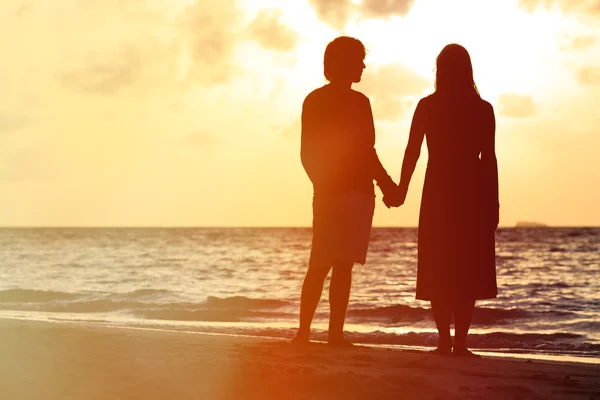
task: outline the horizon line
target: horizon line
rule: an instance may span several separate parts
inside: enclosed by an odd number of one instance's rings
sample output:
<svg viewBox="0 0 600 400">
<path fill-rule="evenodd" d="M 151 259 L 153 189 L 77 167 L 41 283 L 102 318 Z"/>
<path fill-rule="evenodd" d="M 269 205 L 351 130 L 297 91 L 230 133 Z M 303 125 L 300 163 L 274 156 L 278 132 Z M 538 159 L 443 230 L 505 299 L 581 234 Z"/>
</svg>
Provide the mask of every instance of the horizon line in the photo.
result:
<svg viewBox="0 0 600 400">
<path fill-rule="evenodd" d="M 61 225 L 0 225 L 0 229 L 312 229 L 311 225 L 269 226 L 232 226 L 209 225 L 205 226 L 197 225 Z M 529 229 L 534 228 L 600 228 L 600 226 L 590 225 L 520 225 L 514 224 L 512 225 L 499 225 L 497 229 L 508 228 L 525 228 Z M 418 225 L 407 225 L 403 226 L 393 225 L 376 225 L 372 229 L 418 228 Z"/>
</svg>

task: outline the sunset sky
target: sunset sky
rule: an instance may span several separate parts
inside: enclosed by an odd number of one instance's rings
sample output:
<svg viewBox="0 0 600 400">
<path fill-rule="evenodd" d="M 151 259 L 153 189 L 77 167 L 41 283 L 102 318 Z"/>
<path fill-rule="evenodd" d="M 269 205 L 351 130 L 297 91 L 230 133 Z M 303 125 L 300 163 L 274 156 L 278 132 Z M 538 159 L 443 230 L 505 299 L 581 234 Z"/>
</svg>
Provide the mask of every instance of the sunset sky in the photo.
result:
<svg viewBox="0 0 600 400">
<path fill-rule="evenodd" d="M 4 54 L 0 67 L 0 226 L 310 226 L 312 189 L 299 160 L 301 103 L 308 92 L 324 84 L 322 57 L 327 42 L 342 34 L 358 37 L 369 48 L 363 82 L 354 86 L 371 98 L 376 121 L 378 154 L 387 170 L 397 183 L 410 123 L 417 99 L 432 92 L 435 58 L 444 45 L 457 41 L 469 50 L 481 96 L 494 105 L 497 121 L 497 150 L 500 178 L 501 226 L 512 226 L 518 221 L 536 221 L 553 225 L 600 226 L 600 0 L 361 0 L 97 0 L 1 0 L 0 5 L 0 46 Z M 423 152 L 404 207 L 388 211 L 377 197 L 376 226 L 416 226 L 427 151 Z"/>
</svg>

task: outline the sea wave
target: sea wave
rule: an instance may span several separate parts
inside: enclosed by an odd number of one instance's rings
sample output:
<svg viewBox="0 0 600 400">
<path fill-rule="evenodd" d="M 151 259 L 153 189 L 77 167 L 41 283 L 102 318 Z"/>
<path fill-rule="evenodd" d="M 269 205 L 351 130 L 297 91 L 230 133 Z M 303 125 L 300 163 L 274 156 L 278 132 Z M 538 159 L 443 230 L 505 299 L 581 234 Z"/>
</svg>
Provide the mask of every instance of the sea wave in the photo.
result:
<svg viewBox="0 0 600 400">
<path fill-rule="evenodd" d="M 177 310 L 171 309 L 155 309 L 151 310 L 138 310 L 133 314 L 138 317 L 145 319 L 173 321 L 218 322 L 248 322 L 254 320 L 266 321 L 278 319 L 290 320 L 297 317 L 295 314 L 280 312 L 266 312 L 237 309 L 181 309 Z"/>
<path fill-rule="evenodd" d="M 297 319 L 297 306 L 295 302 L 278 299 L 265 299 L 242 296 L 220 297 L 210 296 L 198 302 L 190 301 L 171 291 L 156 289 L 141 289 L 124 293 L 73 293 L 24 289 L 8 289 L 0 292 L 0 309 L 9 310 L 72 313 L 126 312 L 142 319 L 155 319 L 179 321 L 224 321 L 238 322 L 260 320 L 264 322 L 283 319 Z M 353 323 L 389 326 L 418 322 L 432 319 L 431 309 L 398 304 L 389 306 L 352 308 L 347 311 L 347 320 Z M 489 308 L 477 307 L 474 311 L 472 324 L 482 326 L 508 325 L 516 321 L 525 321 L 539 319 L 550 321 L 559 318 L 564 321 L 576 318 L 577 314 L 561 310 L 539 311 L 531 311 L 518 308 Z M 316 318 L 327 318 L 327 313 L 317 313 Z"/>
<path fill-rule="evenodd" d="M 490 332 L 488 333 L 469 334 L 468 343 L 470 348 L 482 351 L 524 353 L 536 353 L 560 355 L 571 355 L 583 357 L 600 358 L 600 344 L 593 342 L 583 335 L 561 332 L 549 334 L 539 333 Z M 355 344 L 396 345 L 415 347 L 435 347 L 438 342 L 438 335 L 434 332 L 417 332 L 395 333 L 376 330 L 369 332 L 360 332 L 346 331 L 344 336 Z M 297 329 L 285 328 L 265 328 L 234 326 L 204 326 L 195 328 L 199 331 L 209 333 L 218 333 L 289 339 L 294 337 Z M 313 330 L 310 340 L 327 341 L 327 335 L 326 331 Z"/>
<path fill-rule="evenodd" d="M 247 310 L 260 309 L 267 309 L 284 307 L 292 304 L 292 302 L 274 299 L 259 299 L 242 296 L 237 296 L 222 298 L 211 296 L 210 295 L 202 305 L 207 308 L 226 309 L 243 309 Z"/>
<path fill-rule="evenodd" d="M 349 310 L 347 314 L 349 320 L 357 322 L 378 321 L 388 324 L 392 324 L 406 322 L 416 322 L 432 318 L 432 313 L 430 309 L 400 305 L 392 306 Z M 499 325 L 511 323 L 512 321 L 542 317 L 546 318 L 559 317 L 563 318 L 568 317 L 570 313 L 555 311 L 534 312 L 516 308 L 510 308 L 506 309 L 498 308 L 488 308 L 478 307 L 474 310 L 472 322 L 475 325 Z"/>
<path fill-rule="evenodd" d="M 15 289 L 8 289 L 0 291 L 0 303 L 38 302 L 43 302 L 74 299 L 78 297 L 78 294 L 74 293 L 61 292 L 57 291 L 28 289 L 13 288 Z"/>
<path fill-rule="evenodd" d="M 131 299 L 146 298 L 154 298 L 162 296 L 167 296 L 175 294 L 171 291 L 163 289 L 138 289 L 133 291 L 124 293 L 120 296 Z"/>
<path fill-rule="evenodd" d="M 0 309 L 7 310 L 36 311 L 66 313 L 83 313 L 116 312 L 121 311 L 137 313 L 146 318 L 154 318 L 158 315 L 160 319 L 183 320 L 212 320 L 235 321 L 245 317 L 250 318 L 262 317 L 267 318 L 276 317 L 278 313 L 257 312 L 263 310 L 276 310 L 292 304 L 292 302 L 274 299 L 260 299 L 241 296 L 235 296 L 222 298 L 210 296 L 200 302 L 184 301 L 176 301 L 182 299 L 174 293 L 166 290 L 142 289 L 130 292 L 110 294 L 102 293 L 73 293 L 27 289 L 9 289 L 0 291 Z M 224 314 L 217 318 L 218 313 Z"/>
</svg>

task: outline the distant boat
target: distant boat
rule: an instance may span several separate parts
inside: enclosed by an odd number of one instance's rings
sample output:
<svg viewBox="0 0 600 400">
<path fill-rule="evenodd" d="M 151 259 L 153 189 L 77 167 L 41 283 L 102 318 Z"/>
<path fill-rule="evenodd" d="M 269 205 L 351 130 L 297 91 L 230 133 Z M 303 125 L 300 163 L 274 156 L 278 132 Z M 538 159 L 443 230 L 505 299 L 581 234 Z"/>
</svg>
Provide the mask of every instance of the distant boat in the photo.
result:
<svg viewBox="0 0 600 400">
<path fill-rule="evenodd" d="M 543 223 L 526 221 L 520 221 L 516 223 L 516 227 L 546 227 L 549 226 Z"/>
</svg>

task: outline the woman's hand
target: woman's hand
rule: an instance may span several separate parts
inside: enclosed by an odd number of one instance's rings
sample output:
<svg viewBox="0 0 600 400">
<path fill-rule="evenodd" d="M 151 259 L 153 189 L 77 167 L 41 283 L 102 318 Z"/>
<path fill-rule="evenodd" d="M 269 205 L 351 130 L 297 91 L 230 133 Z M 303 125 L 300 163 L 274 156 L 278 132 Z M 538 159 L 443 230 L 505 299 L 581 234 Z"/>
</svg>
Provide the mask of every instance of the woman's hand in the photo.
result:
<svg viewBox="0 0 600 400">
<path fill-rule="evenodd" d="M 398 207 L 404 204 L 406 196 L 406 191 L 402 190 L 397 186 L 396 186 L 388 190 L 388 192 L 384 194 L 383 201 L 387 208 Z"/>
</svg>

